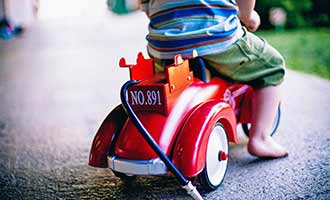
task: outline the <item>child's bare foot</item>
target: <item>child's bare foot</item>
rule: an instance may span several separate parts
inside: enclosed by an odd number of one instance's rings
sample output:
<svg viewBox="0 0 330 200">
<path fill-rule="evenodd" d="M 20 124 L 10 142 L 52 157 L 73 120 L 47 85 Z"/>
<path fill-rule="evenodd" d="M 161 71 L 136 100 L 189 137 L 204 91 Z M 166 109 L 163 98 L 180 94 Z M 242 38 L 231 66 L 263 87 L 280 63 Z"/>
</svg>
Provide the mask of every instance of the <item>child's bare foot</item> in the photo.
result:
<svg viewBox="0 0 330 200">
<path fill-rule="evenodd" d="M 275 142 L 273 138 L 270 136 L 265 137 L 267 138 L 250 138 L 249 142 L 248 143 L 248 152 L 253 155 L 262 158 L 279 158 L 288 156 L 288 152 L 279 144 Z"/>
</svg>

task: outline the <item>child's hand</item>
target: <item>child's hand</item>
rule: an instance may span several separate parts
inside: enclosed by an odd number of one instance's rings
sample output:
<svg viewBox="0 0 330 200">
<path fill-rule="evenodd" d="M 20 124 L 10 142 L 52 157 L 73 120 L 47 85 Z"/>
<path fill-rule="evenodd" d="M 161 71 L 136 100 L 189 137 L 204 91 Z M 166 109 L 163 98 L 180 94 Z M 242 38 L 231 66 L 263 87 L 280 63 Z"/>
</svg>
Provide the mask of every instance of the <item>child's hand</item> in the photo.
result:
<svg viewBox="0 0 330 200">
<path fill-rule="evenodd" d="M 253 9 L 250 19 L 244 20 L 244 21 L 241 19 L 245 26 L 249 31 L 254 32 L 257 30 L 260 25 L 261 22 L 259 14 L 255 11 Z"/>
</svg>

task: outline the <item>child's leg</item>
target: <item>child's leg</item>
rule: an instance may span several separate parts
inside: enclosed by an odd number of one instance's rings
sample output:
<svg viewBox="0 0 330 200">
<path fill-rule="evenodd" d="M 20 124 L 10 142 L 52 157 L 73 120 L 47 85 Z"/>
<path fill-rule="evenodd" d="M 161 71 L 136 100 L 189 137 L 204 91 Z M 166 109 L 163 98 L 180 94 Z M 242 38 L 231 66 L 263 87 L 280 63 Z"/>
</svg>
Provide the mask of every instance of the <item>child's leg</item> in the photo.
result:
<svg viewBox="0 0 330 200">
<path fill-rule="evenodd" d="M 273 139 L 270 135 L 270 133 L 276 114 L 280 100 L 280 90 L 279 86 L 269 86 L 259 89 L 255 90 L 252 106 L 252 120 L 251 127 L 249 135 L 250 139 L 248 145 L 248 150 L 250 154 L 260 157 L 267 157 L 274 158 L 283 157 L 288 155 L 287 151 Z"/>
<path fill-rule="evenodd" d="M 252 107 L 252 119 L 250 133 L 249 132 L 250 139 L 248 145 L 248 151 L 253 155 L 260 157 L 270 157 L 274 158 L 281 157 L 288 155 L 287 151 L 283 147 L 276 143 L 272 137 L 270 137 L 270 133 L 276 114 L 280 100 L 280 95 L 279 86 L 283 80 L 285 72 L 285 61 L 278 51 L 276 50 L 264 40 L 246 31 L 244 36 L 227 50 L 221 53 L 204 56 L 204 57 L 207 62 L 215 71 L 224 76 L 240 82 L 246 83 L 255 88 L 261 88 L 259 89 L 255 89 Z"/>
</svg>

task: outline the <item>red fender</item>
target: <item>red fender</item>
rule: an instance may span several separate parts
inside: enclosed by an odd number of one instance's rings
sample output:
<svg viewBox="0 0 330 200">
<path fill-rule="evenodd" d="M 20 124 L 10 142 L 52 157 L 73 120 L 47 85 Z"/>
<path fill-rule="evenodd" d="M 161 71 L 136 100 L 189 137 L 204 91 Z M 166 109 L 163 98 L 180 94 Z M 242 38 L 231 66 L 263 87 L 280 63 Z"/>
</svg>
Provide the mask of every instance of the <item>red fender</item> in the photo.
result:
<svg viewBox="0 0 330 200">
<path fill-rule="evenodd" d="M 216 123 L 219 122 L 223 124 L 226 131 L 228 139 L 231 142 L 237 143 L 236 124 L 236 117 L 234 112 L 230 105 L 224 102 L 220 102 L 215 100 L 203 103 L 194 110 L 185 123 L 179 135 L 174 149 L 173 156 L 173 162 L 186 177 L 193 177 L 199 174 L 203 170 L 205 166 L 206 156 L 206 148 L 208 143 L 208 139 L 211 132 Z"/>
<path fill-rule="evenodd" d="M 120 131 L 125 122 L 127 118 L 127 115 L 124 110 L 122 106 L 123 105 L 119 105 L 114 109 L 113 109 L 105 119 L 97 132 L 92 144 L 89 157 L 89 165 L 95 167 L 104 168 L 108 167 L 107 158 L 107 154 L 108 154 L 112 139 L 114 135 L 117 131 Z"/>
<path fill-rule="evenodd" d="M 252 87 L 248 92 L 244 94 L 244 99 L 240 109 L 240 115 L 238 121 L 240 123 L 251 123 L 251 121 L 252 115 L 251 117 L 252 109 L 252 100 L 253 92 Z"/>
</svg>

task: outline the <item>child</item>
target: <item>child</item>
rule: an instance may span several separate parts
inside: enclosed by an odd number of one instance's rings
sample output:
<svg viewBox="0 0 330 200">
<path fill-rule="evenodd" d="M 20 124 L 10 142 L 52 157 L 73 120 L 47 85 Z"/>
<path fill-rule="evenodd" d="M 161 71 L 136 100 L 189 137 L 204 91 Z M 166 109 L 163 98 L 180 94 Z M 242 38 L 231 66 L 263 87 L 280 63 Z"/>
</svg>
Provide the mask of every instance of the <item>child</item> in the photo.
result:
<svg viewBox="0 0 330 200">
<path fill-rule="evenodd" d="M 161 69 L 161 60 L 172 59 L 175 55 L 180 54 L 184 57 L 191 57 L 193 50 L 197 50 L 199 56 L 203 57 L 208 67 L 222 76 L 253 86 L 255 90 L 252 106 L 252 118 L 248 148 L 249 153 L 255 156 L 266 158 L 275 158 L 284 157 L 288 155 L 287 151 L 270 136 L 270 132 L 277 110 L 280 100 L 280 92 L 279 85 L 283 81 L 285 64 L 283 58 L 278 52 L 262 39 L 247 31 L 255 32 L 260 24 L 260 17 L 254 10 L 255 0 L 185 0 L 181 1 L 167 0 L 141 0 L 142 9 L 146 12 L 150 20 L 148 38 L 148 51 L 151 57 L 155 60 L 157 69 Z M 246 28 L 242 27 L 240 21 L 243 23 Z"/>
</svg>

